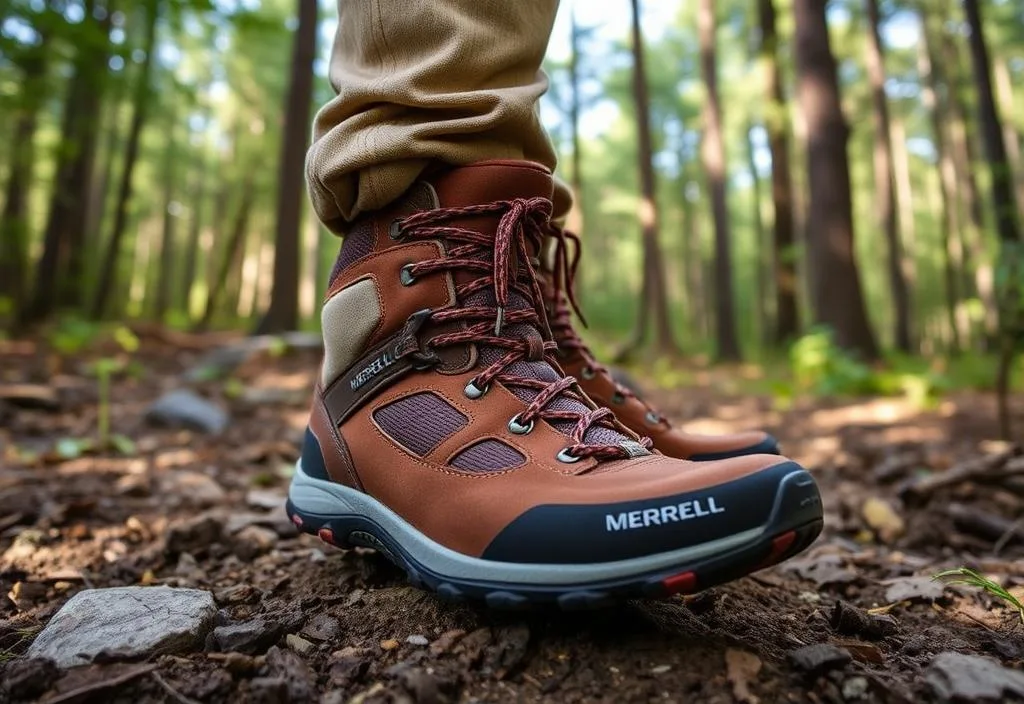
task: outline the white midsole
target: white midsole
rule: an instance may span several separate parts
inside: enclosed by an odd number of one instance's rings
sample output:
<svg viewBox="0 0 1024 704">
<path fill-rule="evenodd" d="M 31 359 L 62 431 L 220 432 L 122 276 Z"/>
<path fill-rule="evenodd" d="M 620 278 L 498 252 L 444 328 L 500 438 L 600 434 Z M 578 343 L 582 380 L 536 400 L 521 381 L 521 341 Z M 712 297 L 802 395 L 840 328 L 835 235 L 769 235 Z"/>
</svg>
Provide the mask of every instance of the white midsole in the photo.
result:
<svg viewBox="0 0 1024 704">
<path fill-rule="evenodd" d="M 419 564 L 436 574 L 456 579 L 508 582 L 545 586 L 568 585 L 616 579 L 667 569 L 734 548 L 755 540 L 764 533 L 764 528 L 754 528 L 728 537 L 691 547 L 624 560 L 584 564 L 545 564 L 500 562 L 472 557 L 452 550 L 430 539 L 384 505 L 369 495 L 334 482 L 317 479 L 304 473 L 299 461 L 289 491 L 289 497 L 294 507 L 303 512 L 327 516 L 357 515 L 368 518 L 381 527 Z"/>
</svg>

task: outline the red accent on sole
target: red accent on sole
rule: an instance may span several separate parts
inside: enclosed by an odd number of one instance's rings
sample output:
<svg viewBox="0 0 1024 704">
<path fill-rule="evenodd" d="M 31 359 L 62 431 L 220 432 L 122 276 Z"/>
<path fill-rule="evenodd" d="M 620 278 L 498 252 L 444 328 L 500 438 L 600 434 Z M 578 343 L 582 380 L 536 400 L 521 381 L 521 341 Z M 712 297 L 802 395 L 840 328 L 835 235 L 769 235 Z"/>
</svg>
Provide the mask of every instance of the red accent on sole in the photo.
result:
<svg viewBox="0 0 1024 704">
<path fill-rule="evenodd" d="M 759 569 L 776 564 L 791 547 L 796 538 L 796 531 L 789 531 L 776 537 L 772 541 L 772 546 L 769 554 L 757 569 Z"/>
<path fill-rule="evenodd" d="M 321 528 L 318 532 L 318 537 L 324 542 L 334 547 L 335 543 L 333 534 L 331 530 L 327 528 Z"/>
<path fill-rule="evenodd" d="M 303 525 L 303 521 L 301 517 L 297 514 L 293 514 L 291 518 L 294 525 L 300 529 Z"/>
<path fill-rule="evenodd" d="M 687 572 L 665 578 L 661 583 L 665 590 L 665 596 L 682 593 L 691 593 L 696 590 L 697 582 L 697 578 L 695 572 Z"/>
</svg>

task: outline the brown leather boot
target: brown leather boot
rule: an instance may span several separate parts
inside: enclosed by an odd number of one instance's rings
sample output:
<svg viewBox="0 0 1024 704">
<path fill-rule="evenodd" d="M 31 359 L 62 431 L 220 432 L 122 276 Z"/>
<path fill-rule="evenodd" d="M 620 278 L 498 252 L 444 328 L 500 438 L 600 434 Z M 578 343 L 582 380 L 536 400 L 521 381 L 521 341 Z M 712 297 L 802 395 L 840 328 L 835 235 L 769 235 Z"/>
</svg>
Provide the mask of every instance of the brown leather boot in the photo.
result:
<svg viewBox="0 0 1024 704">
<path fill-rule="evenodd" d="M 708 461 L 753 454 L 779 454 L 778 444 L 774 437 L 764 431 L 750 431 L 732 434 L 708 435 L 688 433 L 672 425 L 668 419 L 635 393 L 616 381 L 608 368 L 599 363 L 575 330 L 572 318 L 572 307 L 566 292 L 572 285 L 571 280 L 558 287 L 552 280 L 555 276 L 571 279 L 562 272 L 549 272 L 542 277 L 547 309 L 552 331 L 558 346 L 558 361 L 565 373 L 576 378 L 583 391 L 598 405 L 610 408 L 621 423 L 634 432 L 651 438 L 655 449 L 671 457 L 696 461 Z M 564 234 L 554 230 L 558 237 Z"/>
<path fill-rule="evenodd" d="M 567 608 L 595 606 L 623 597 L 658 597 L 707 587 L 781 560 L 806 547 L 821 530 L 822 510 L 815 482 L 799 465 L 782 457 L 757 455 L 697 465 L 663 456 L 591 402 L 573 380 L 557 370 L 534 261 L 548 224 L 552 183 L 548 170 L 526 162 L 486 162 L 437 173 L 415 184 L 399 204 L 356 221 L 345 240 L 331 280 L 322 316 L 326 351 L 303 450 L 289 493 L 288 511 L 296 525 L 334 545 L 375 547 L 405 570 L 412 582 L 452 599 L 477 598 L 499 608 L 551 601 Z"/>
</svg>

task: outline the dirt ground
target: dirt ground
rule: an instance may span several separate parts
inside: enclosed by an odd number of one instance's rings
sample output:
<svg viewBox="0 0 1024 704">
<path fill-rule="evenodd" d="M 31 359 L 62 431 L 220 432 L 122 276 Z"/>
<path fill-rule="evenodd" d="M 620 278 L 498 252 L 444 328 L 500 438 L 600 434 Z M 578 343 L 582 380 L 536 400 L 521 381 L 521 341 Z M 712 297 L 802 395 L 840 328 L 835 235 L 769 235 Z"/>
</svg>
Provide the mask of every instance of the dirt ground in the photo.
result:
<svg viewBox="0 0 1024 704">
<path fill-rule="evenodd" d="M 449 605 L 406 585 L 402 573 L 371 551 L 342 552 L 295 532 L 280 508 L 305 422 L 307 391 L 318 363 L 316 350 L 256 352 L 224 379 L 187 383 L 181 375 L 206 360 L 208 340 L 145 337 L 129 368 L 115 374 L 111 390 L 111 430 L 134 441 L 129 454 L 69 450 L 67 439 L 96 435 L 99 391 L 89 363 L 117 349 L 99 349 L 66 361 L 34 343 L 0 343 L 0 387 L 34 383 L 42 388 L 0 402 L 0 681 L 0 698 L 66 702 L 750 702 L 936 702 L 935 657 L 944 652 L 983 655 L 1013 670 L 1024 668 L 1024 626 L 1019 615 L 986 593 L 967 587 L 943 587 L 930 577 L 944 569 L 970 565 L 1020 591 L 1024 581 L 1024 465 L 1021 447 L 995 442 L 994 401 L 980 393 L 955 395 L 924 413 L 897 399 L 801 401 L 786 411 L 772 410 L 769 399 L 737 399 L 706 389 L 650 391 L 663 410 L 698 432 L 763 425 L 781 437 L 786 452 L 814 470 L 824 494 L 827 527 L 818 542 L 800 558 L 713 591 L 659 603 L 632 602 L 595 612 L 494 612 L 482 607 Z M 35 635 L 70 597 L 84 588 L 141 584 L 198 587 L 215 593 L 219 624 L 247 624 L 249 639 L 227 648 L 211 636 L 203 650 L 134 663 L 106 659 L 63 673 L 21 657 Z M 188 386 L 230 411 L 230 422 L 218 435 L 151 425 L 144 412 L 162 392 Z M 1024 404 L 1016 398 L 1017 428 L 1024 428 Z"/>
</svg>

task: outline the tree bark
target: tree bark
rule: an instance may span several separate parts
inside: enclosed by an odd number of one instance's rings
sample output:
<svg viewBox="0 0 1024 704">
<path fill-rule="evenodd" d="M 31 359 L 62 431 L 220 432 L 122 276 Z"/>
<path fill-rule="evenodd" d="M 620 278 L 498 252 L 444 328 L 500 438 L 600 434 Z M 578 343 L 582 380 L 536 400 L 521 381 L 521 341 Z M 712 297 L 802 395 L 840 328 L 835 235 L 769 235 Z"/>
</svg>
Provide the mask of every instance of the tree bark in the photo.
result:
<svg viewBox="0 0 1024 704">
<path fill-rule="evenodd" d="M 751 179 L 753 206 L 752 210 L 755 244 L 755 270 L 758 319 L 758 339 L 763 344 L 770 344 L 772 325 L 769 307 L 772 298 L 769 281 L 770 260 L 769 251 L 766 241 L 766 231 L 762 210 L 762 193 L 761 180 L 757 170 L 753 137 L 753 125 L 748 125 L 746 132 L 747 136 L 747 161 Z"/>
<path fill-rule="evenodd" d="M 758 0 L 761 34 L 759 51 L 766 97 L 765 126 L 767 131 L 772 162 L 772 195 L 774 215 L 772 229 L 776 312 L 775 343 L 785 344 L 799 335 L 798 278 L 796 267 L 796 253 L 793 185 L 790 170 L 789 124 L 786 101 L 777 54 L 776 14 L 773 0 Z"/>
<path fill-rule="evenodd" d="M 810 288 L 817 321 L 831 328 L 840 347 L 872 360 L 879 356 L 879 350 L 867 316 L 854 250 L 851 195 L 847 144 L 849 133 L 841 108 L 836 62 L 832 52 L 825 11 L 826 0 L 794 0 L 799 97 L 807 126 L 809 197 L 807 236 L 811 275 Z"/>
<path fill-rule="evenodd" d="M 579 126 L 581 109 L 580 71 L 579 67 L 581 30 L 576 20 L 575 6 L 571 6 L 570 11 L 571 32 L 570 39 L 569 75 L 570 87 L 570 103 L 569 112 L 572 150 L 571 161 L 572 165 L 570 185 L 574 196 L 573 208 L 569 215 L 569 229 L 580 234 L 583 228 L 583 209 L 582 196 L 583 190 L 582 167 L 582 150 Z"/>
<path fill-rule="evenodd" d="M 995 100 L 991 77 L 991 65 L 978 0 L 964 0 L 964 10 L 970 31 L 969 40 L 977 93 L 979 117 L 985 150 L 991 173 L 990 188 L 1000 246 L 1001 290 L 997 290 L 1000 332 L 1000 353 L 997 375 L 997 387 L 1000 429 L 1004 439 L 1010 440 L 1010 423 L 1009 402 L 1011 366 L 1019 340 L 1024 334 L 1024 266 L 1024 243 L 1022 243 L 1012 177 L 1004 143 L 1002 126 Z"/>
<path fill-rule="evenodd" d="M 1007 121 L 1003 127 L 1003 133 L 1007 154 L 1016 185 L 1018 206 L 1024 207 L 1024 159 L 1021 152 L 1021 137 L 1011 121 Z M 1012 115 L 1014 108 L 1013 85 L 1007 58 L 996 58 L 993 64 L 993 70 L 998 99 L 997 104 L 1002 115 Z"/>
<path fill-rule="evenodd" d="M 722 114 L 718 91 L 714 0 L 700 0 L 698 7 L 698 27 L 702 72 L 706 90 L 704 106 L 704 131 L 702 143 L 702 159 L 711 197 L 714 226 L 715 276 L 715 315 L 717 358 L 723 361 L 739 361 L 742 356 L 736 331 L 735 309 L 733 292 L 730 224 L 726 188 L 726 159 L 722 128 Z"/>
<path fill-rule="evenodd" d="M 218 307 L 232 271 L 240 268 L 246 233 L 256 194 L 255 181 L 250 171 L 243 186 L 242 197 L 233 224 L 231 233 L 215 276 L 211 282 L 203 315 L 197 326 L 198 330 L 207 330 Z"/>
<path fill-rule="evenodd" d="M 672 329 L 658 231 L 658 218 L 652 142 L 650 124 L 648 91 L 641 32 L 639 0 L 631 0 L 632 12 L 632 47 L 633 59 L 632 88 L 635 106 L 638 135 L 638 161 L 641 189 L 641 199 L 639 217 L 642 229 L 643 257 L 643 281 L 636 339 L 639 343 L 643 338 L 649 321 L 653 322 L 655 347 L 659 352 L 673 354 L 679 353 Z"/>
<path fill-rule="evenodd" d="M 299 296 L 301 207 L 304 196 L 304 163 L 308 140 L 314 71 L 313 66 L 316 53 L 317 13 L 317 0 L 298 0 L 299 25 L 294 37 L 290 81 L 287 99 L 279 168 L 275 234 L 275 250 L 272 288 L 270 305 L 257 329 L 258 333 L 271 333 L 297 329 L 299 321 Z"/>
<path fill-rule="evenodd" d="M 143 44 L 145 55 L 139 70 L 133 101 L 133 114 L 126 147 L 113 227 L 102 264 L 92 308 L 92 317 L 98 319 L 103 317 L 111 294 L 116 286 L 117 268 L 122 242 L 128 219 L 128 205 L 132 195 L 132 177 L 137 159 L 142 128 L 148 115 L 151 78 L 160 0 L 150 0 L 145 4 L 146 20 L 145 38 Z"/>
<path fill-rule="evenodd" d="M 29 247 L 28 198 L 34 170 L 35 156 L 34 144 L 40 110 L 45 100 L 45 83 L 47 68 L 47 54 L 45 41 L 29 50 L 21 60 L 22 78 L 22 90 L 12 132 L 9 173 L 5 191 L 3 212 L 0 216 L 0 297 L 8 298 L 21 323 L 32 322 L 20 316 L 27 287 L 28 251 Z"/>
<path fill-rule="evenodd" d="M 175 134 L 176 130 L 175 111 L 172 107 L 169 113 L 164 159 L 163 221 L 159 244 L 156 250 L 158 259 L 157 282 L 154 298 L 153 314 L 156 321 L 163 322 L 171 304 L 173 267 L 175 255 L 175 227 L 177 218 L 174 212 L 173 202 L 174 198 L 176 150 Z"/>
<path fill-rule="evenodd" d="M 880 22 L 878 0 L 865 0 L 868 22 L 868 40 L 867 65 L 872 91 L 875 133 L 874 150 L 874 169 L 875 191 L 873 206 L 877 212 L 879 225 L 885 235 L 888 252 L 888 270 L 894 314 L 894 342 L 897 349 L 906 353 L 911 352 L 911 311 L 903 251 L 897 215 L 893 151 L 888 102 L 885 90 L 885 74 L 883 49 L 879 29 Z"/>
<path fill-rule="evenodd" d="M 179 304 L 185 312 L 190 312 L 191 293 L 196 281 L 198 268 L 199 241 L 202 228 L 203 207 L 205 203 L 208 171 L 205 157 L 204 146 L 200 145 L 198 155 L 196 159 L 196 175 L 190 198 L 191 204 L 191 215 L 189 225 L 189 232 L 185 251 L 185 255 L 179 287 Z"/>
</svg>

